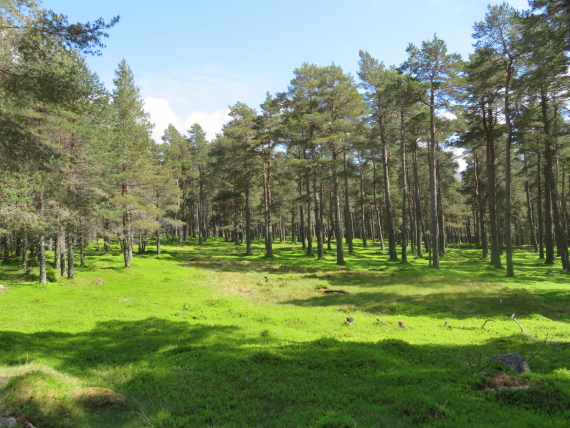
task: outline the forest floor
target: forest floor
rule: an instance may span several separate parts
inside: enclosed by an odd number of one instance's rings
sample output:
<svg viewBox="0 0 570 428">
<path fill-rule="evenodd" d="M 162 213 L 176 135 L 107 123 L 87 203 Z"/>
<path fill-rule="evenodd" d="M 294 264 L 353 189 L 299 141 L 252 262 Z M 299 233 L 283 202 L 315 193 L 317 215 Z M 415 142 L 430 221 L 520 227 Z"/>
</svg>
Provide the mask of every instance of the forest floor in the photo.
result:
<svg viewBox="0 0 570 428">
<path fill-rule="evenodd" d="M 427 267 L 427 260 L 411 257 L 408 265 L 389 261 L 376 244 L 367 248 L 357 247 L 344 266 L 336 266 L 333 250 L 321 261 L 305 255 L 299 244 L 275 244 L 275 257 L 264 258 L 263 244 L 256 241 L 254 256 L 245 257 L 244 248 L 213 239 L 202 246 L 166 244 L 160 257 L 151 251 L 134 257 L 131 269 L 123 269 L 121 252 L 100 253 L 89 247 L 84 268 L 76 268 L 76 280 L 62 279 L 40 286 L 35 275 L 26 276 L 15 259 L 0 265 L 0 282 L 8 292 L 0 295 L 0 414 L 10 411 L 29 415 L 42 427 L 394 427 L 412 426 L 567 427 L 570 415 L 570 278 L 557 265 L 547 266 L 528 248 L 515 249 L 516 278 L 505 278 L 505 271 L 491 267 L 480 255 L 481 251 L 467 246 L 450 248 L 436 271 Z M 108 388 L 126 397 L 126 406 L 91 407 L 80 401 L 76 392 L 88 387 Z M 519 375 L 495 364 L 488 367 L 484 364 L 489 355 L 518 351 L 528 360 L 532 372 Z M 338 289 L 349 293 L 325 293 Z"/>
</svg>

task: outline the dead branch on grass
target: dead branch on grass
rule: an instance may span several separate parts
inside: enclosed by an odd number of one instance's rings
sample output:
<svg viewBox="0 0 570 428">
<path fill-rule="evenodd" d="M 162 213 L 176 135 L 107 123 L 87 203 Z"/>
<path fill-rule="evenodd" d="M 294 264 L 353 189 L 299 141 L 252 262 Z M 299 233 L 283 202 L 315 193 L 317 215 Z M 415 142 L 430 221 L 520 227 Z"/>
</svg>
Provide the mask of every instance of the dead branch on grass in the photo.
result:
<svg viewBox="0 0 570 428">
<path fill-rule="evenodd" d="M 523 333 L 530 336 L 530 335 L 517 320 L 516 318 L 516 314 L 514 312 L 511 317 L 511 318 L 519 327 Z"/>
</svg>

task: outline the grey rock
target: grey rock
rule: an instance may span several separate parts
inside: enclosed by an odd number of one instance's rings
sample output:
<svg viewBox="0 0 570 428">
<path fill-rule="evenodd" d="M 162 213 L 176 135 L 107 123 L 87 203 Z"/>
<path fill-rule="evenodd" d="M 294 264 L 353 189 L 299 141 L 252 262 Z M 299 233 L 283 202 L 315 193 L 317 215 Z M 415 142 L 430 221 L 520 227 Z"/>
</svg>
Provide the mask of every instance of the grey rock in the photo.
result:
<svg viewBox="0 0 570 428">
<path fill-rule="evenodd" d="M 492 361 L 497 361 L 503 364 L 508 367 L 512 368 L 516 373 L 523 373 L 531 371 L 527 361 L 518 353 L 507 353 L 505 354 L 497 354 L 493 355 L 486 360 L 486 364 Z"/>
<path fill-rule="evenodd" d="M 3 414 L 0 418 L 0 428 L 10 428 L 14 427 L 33 428 L 37 428 L 37 423 L 32 419 L 26 415 L 12 412 Z"/>
</svg>

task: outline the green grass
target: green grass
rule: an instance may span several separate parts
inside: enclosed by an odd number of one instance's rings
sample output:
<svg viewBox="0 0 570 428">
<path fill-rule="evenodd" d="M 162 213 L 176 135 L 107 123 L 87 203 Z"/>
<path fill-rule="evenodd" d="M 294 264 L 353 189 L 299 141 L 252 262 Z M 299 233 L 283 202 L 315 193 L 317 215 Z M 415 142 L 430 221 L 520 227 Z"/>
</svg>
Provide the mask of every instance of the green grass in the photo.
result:
<svg viewBox="0 0 570 428">
<path fill-rule="evenodd" d="M 87 252 L 86 267 L 77 269 L 75 280 L 60 279 L 46 285 L 37 284 L 35 275 L 26 276 L 15 261 L 0 266 L 0 281 L 9 291 L 0 295 L 0 414 L 8 410 L 29 414 L 43 427 L 202 427 L 314 427 L 485 426 L 494 427 L 567 426 L 570 415 L 570 347 L 562 343 L 570 341 L 570 277 L 560 272 L 559 266 L 544 266 L 534 253 L 520 247 L 515 254 L 516 278 L 506 278 L 504 271 L 491 268 L 474 248 L 451 248 L 441 260 L 441 270 L 428 269 L 426 260 L 412 258 L 408 265 L 392 262 L 376 247 L 358 248 L 344 266 L 336 266 L 333 250 L 322 262 L 305 255 L 298 244 L 276 244 L 273 258 L 265 258 L 259 242 L 252 256 L 246 258 L 243 247 L 212 239 L 204 245 L 165 245 L 161 257 L 151 252 L 134 258 L 131 270 L 122 268 L 122 254 Z M 515 383 L 530 385 L 530 390 L 487 390 L 493 374 L 481 375 L 487 356 L 504 352 L 519 352 L 529 358 L 532 373 L 513 377 Z M 127 397 L 127 408 L 96 411 L 79 407 L 72 393 L 84 387 L 107 387 Z M 318 289 L 342 288 L 354 294 L 324 294 Z M 524 334 L 510 316 L 514 313 L 526 331 L 537 339 Z M 352 326 L 343 321 L 348 316 L 356 318 Z"/>
</svg>

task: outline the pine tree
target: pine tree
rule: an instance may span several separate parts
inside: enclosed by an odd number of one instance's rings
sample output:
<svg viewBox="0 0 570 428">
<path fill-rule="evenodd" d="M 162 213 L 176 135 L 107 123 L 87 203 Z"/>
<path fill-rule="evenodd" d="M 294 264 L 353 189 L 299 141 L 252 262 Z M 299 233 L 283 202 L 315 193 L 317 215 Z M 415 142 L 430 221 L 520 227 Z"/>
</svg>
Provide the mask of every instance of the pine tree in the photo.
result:
<svg viewBox="0 0 570 428">
<path fill-rule="evenodd" d="M 454 87 L 461 63 L 461 57 L 456 54 L 448 54 L 446 43 L 435 35 L 433 41 L 423 41 L 421 49 L 410 43 L 407 49 L 409 56 L 408 60 L 403 64 L 402 68 L 410 73 L 421 82 L 425 84 L 425 92 L 418 93 L 419 102 L 429 107 L 429 119 L 430 123 L 429 138 L 429 163 L 430 185 L 430 218 L 431 244 L 430 248 L 431 256 L 430 265 L 435 268 L 439 268 L 440 244 L 439 240 L 440 226 L 437 200 L 438 196 L 436 157 L 438 146 L 436 123 L 436 111 L 447 106 L 454 93 Z"/>
<path fill-rule="evenodd" d="M 146 170 L 146 166 L 151 159 L 149 149 L 151 145 L 150 134 L 152 127 L 149 121 L 149 116 L 144 110 L 144 105 L 139 88 L 135 85 L 133 73 L 123 58 L 115 73 L 114 88 L 112 95 L 114 110 L 114 131 L 113 154 L 117 162 L 115 166 L 116 177 L 120 187 L 120 197 L 115 197 L 115 202 L 122 211 L 122 231 L 121 244 L 124 256 L 125 267 L 130 267 L 133 248 L 133 233 L 132 229 L 133 213 L 138 207 L 138 203 L 132 194 L 132 187 L 139 185 Z"/>
</svg>

